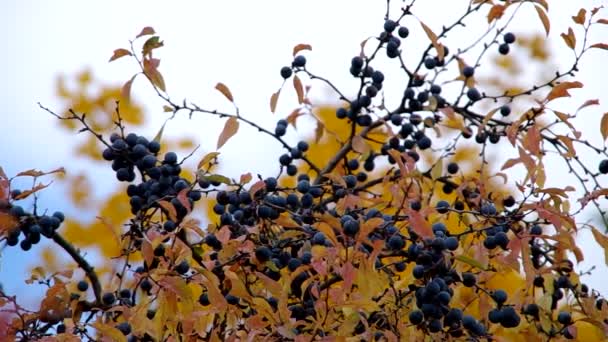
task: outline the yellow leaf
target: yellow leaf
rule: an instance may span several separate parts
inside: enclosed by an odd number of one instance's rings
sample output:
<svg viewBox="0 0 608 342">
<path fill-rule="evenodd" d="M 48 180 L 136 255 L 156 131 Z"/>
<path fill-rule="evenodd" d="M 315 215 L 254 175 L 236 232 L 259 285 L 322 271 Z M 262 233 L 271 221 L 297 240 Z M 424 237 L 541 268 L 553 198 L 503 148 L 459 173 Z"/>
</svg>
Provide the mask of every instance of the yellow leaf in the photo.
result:
<svg viewBox="0 0 608 342">
<path fill-rule="evenodd" d="M 221 133 L 218 139 L 218 141 L 216 149 L 218 149 L 222 147 L 229 139 L 237 133 L 239 127 L 239 123 L 236 117 L 230 117 L 226 122 L 222 132 Z"/>
<path fill-rule="evenodd" d="M 201 169 L 202 168 L 210 162 L 218 157 L 221 154 L 218 152 L 211 152 L 207 154 L 198 162 L 197 169 Z"/>
<path fill-rule="evenodd" d="M 603 114 L 601 121 L 600 130 L 603 138 L 605 141 L 607 137 L 608 139 L 608 112 L 607 112 Z"/>
</svg>

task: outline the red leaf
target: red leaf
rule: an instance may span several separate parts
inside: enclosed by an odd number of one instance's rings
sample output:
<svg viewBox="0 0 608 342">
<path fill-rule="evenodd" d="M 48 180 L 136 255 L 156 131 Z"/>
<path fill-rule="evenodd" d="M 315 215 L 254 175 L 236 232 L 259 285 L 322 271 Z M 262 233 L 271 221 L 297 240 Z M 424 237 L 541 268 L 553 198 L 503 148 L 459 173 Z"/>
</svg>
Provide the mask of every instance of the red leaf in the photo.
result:
<svg viewBox="0 0 608 342">
<path fill-rule="evenodd" d="M 192 208 L 189 200 L 187 194 L 190 190 L 189 188 L 185 188 L 178 193 L 177 198 L 178 200 L 181 204 L 183 206 L 186 208 L 188 213 L 190 213 Z"/>
<path fill-rule="evenodd" d="M 109 62 L 111 62 L 115 60 L 124 56 L 131 56 L 132 54 L 129 50 L 121 48 L 114 50 L 113 54 L 109 60 Z"/>
<path fill-rule="evenodd" d="M 307 44 L 297 44 L 293 49 L 293 56 L 295 57 L 298 52 L 304 50 L 312 50 L 312 49 L 311 45 Z"/>
<path fill-rule="evenodd" d="M 221 82 L 216 84 L 215 89 L 216 89 L 222 93 L 229 101 L 234 102 L 233 96 L 232 95 L 228 87 L 222 83 Z"/>
<path fill-rule="evenodd" d="M 218 149 L 222 147 L 229 139 L 237 133 L 239 127 L 239 123 L 236 117 L 231 117 L 231 118 L 227 120 L 223 129 L 218 139 L 218 141 L 216 149 Z"/>
<path fill-rule="evenodd" d="M 147 76 L 154 86 L 163 91 L 166 91 L 164 80 L 162 75 L 157 69 L 160 63 L 160 60 L 151 58 L 153 59 L 144 59 L 144 74 Z"/>
<path fill-rule="evenodd" d="M 409 209 L 407 210 L 408 216 L 408 220 L 413 231 L 420 236 L 424 238 L 427 237 L 432 237 L 433 233 L 431 225 L 424 217 L 421 212 Z"/>
<path fill-rule="evenodd" d="M 144 27 L 140 33 L 135 37 L 138 38 L 145 35 L 151 35 L 155 33 L 155 30 L 151 27 L 147 26 L 149 27 Z"/>
</svg>

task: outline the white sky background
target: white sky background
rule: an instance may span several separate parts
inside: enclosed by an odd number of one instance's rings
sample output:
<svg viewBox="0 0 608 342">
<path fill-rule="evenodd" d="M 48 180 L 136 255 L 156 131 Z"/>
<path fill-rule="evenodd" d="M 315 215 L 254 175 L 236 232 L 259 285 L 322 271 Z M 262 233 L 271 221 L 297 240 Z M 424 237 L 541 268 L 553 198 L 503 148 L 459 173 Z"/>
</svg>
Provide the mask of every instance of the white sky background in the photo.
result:
<svg viewBox="0 0 608 342">
<path fill-rule="evenodd" d="M 0 164 L 9 175 L 31 168 L 47 170 L 64 165 L 68 171 L 82 168 L 83 163 L 70 159 L 76 137 L 62 132 L 53 118 L 38 108 L 38 101 L 50 108 L 59 110 L 62 106 L 54 94 L 56 76 L 61 73 L 70 76 L 89 66 L 96 78 L 122 84 L 138 69 L 128 58 L 111 63 L 107 62 L 114 48 L 128 47 L 128 41 L 145 26 L 153 26 L 166 44 L 158 53 L 162 61 L 160 68 L 172 98 L 178 101 L 185 97 L 206 108 L 232 109 L 213 87 L 219 81 L 229 86 L 243 115 L 271 129 L 278 117 L 284 117 L 296 106 L 295 98 L 289 82 L 281 95 L 277 112 L 274 116 L 269 112 L 269 97 L 281 85 L 280 68 L 291 63 L 291 48 L 298 43 L 310 43 L 314 49 L 306 54 L 310 70 L 331 80 L 347 94 L 353 94 L 358 85 L 348 73 L 350 59 L 359 52 L 359 42 L 382 31 L 385 1 L 334 0 L 330 1 L 183 1 L 170 3 L 158 1 L 32 1 L 0 1 L 0 38 L 3 48 L 0 57 L 0 103 L 1 107 Z M 276 159 L 282 151 L 279 145 L 241 124 L 241 132 L 221 149 L 224 173 L 234 177 L 245 171 L 267 175 L 276 174 Z M 606 55 L 597 50 L 583 58 L 577 79 L 585 84 L 584 90 L 575 90 L 571 106 L 559 109 L 572 110 L 587 99 L 599 98 L 601 105 L 586 110 L 587 117 L 580 122 L 583 133 L 598 142 L 600 113 L 608 111 L 608 96 L 604 90 L 608 73 L 605 66 Z M 572 56 L 558 35 L 574 24 L 571 19 L 580 6 L 591 7 L 604 2 L 589 1 L 555 1 L 551 6 L 553 50 L 560 53 L 555 60 L 563 69 L 570 66 Z M 189 121 L 183 117 L 169 123 L 164 134 L 175 136 L 184 135 L 197 137 L 201 144 L 198 156 L 214 149 L 223 121 L 208 116 Z M 4 249 L 0 262 L 0 279 L 8 293 L 23 291 L 22 272 L 37 261 L 35 248 L 25 255 L 17 248 Z M 443 23 L 452 21 L 465 9 L 466 1 L 418 0 L 415 13 L 437 33 Z M 587 232 L 582 232 L 579 240 L 588 261 L 580 269 L 586 269 L 593 264 L 601 266 L 586 281 L 592 287 L 608 293 L 602 252 Z M 142 77 L 134 82 L 134 97 L 145 105 L 151 120 L 143 133 L 153 137 L 165 117 L 160 108 L 160 103 Z M 419 55 L 428 42 L 416 23 L 408 21 L 412 35 L 405 42 L 405 54 Z M 68 205 L 61 188 L 56 186 L 43 194 L 41 204 L 52 212 Z M 543 30 L 533 8 L 527 8 L 530 15 L 512 24 L 511 30 L 516 33 Z M 400 95 L 402 75 L 393 76 L 394 64 L 385 69 L 387 91 Z M 95 170 L 101 192 L 110 190 L 115 181 L 110 169 Z M 447 37 L 450 48 L 470 43 L 471 35 L 454 32 Z M 316 82 L 318 101 L 330 102 L 335 98 Z M 597 27 L 591 42 L 606 41 L 606 28 Z M 483 19 L 469 22 L 468 30 L 487 28 Z M 287 137 L 292 142 L 307 132 L 303 131 Z M 549 178 L 553 172 L 563 170 L 547 165 Z M 479 71 L 488 73 L 493 70 L 483 68 Z"/>
</svg>

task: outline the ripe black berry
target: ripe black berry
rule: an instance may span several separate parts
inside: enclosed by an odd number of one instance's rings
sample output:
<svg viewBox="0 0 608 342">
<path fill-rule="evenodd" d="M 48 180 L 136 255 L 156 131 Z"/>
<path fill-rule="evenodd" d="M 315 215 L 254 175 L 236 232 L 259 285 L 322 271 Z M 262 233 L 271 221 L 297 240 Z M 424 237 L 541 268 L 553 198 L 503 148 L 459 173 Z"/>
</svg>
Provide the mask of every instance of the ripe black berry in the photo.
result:
<svg viewBox="0 0 608 342">
<path fill-rule="evenodd" d="M 516 38 L 514 34 L 510 32 L 507 32 L 503 37 L 504 42 L 508 44 L 510 44 L 514 43 Z"/>
<path fill-rule="evenodd" d="M 304 56 L 300 55 L 298 56 L 296 56 L 293 62 L 293 65 L 296 67 L 304 67 L 306 63 L 306 59 Z"/>
<path fill-rule="evenodd" d="M 407 38 L 409 34 L 409 31 L 407 27 L 401 26 L 398 30 L 398 35 L 402 38 Z"/>
<path fill-rule="evenodd" d="M 479 101 L 481 99 L 481 95 L 477 89 L 475 88 L 469 88 L 466 94 L 470 101 L 471 100 L 473 102 Z"/>
<path fill-rule="evenodd" d="M 499 45 L 499 50 L 498 48 L 499 53 L 503 55 L 507 55 L 508 54 L 510 49 L 508 44 L 504 43 Z"/>
<path fill-rule="evenodd" d="M 88 287 L 88 283 L 86 281 L 82 280 L 83 281 L 79 281 L 77 285 L 77 289 L 82 292 L 87 291 Z"/>
<path fill-rule="evenodd" d="M 465 66 L 463 69 L 463 76 L 467 78 L 472 77 L 474 75 L 475 69 L 473 67 L 469 66 Z"/>
<path fill-rule="evenodd" d="M 599 172 L 603 174 L 607 174 L 608 172 L 608 159 L 605 159 L 601 161 L 599 165 Z"/>
<path fill-rule="evenodd" d="M 292 69 L 290 67 L 286 66 L 282 68 L 281 68 L 280 72 L 281 76 L 285 79 L 288 79 L 292 74 Z"/>
</svg>

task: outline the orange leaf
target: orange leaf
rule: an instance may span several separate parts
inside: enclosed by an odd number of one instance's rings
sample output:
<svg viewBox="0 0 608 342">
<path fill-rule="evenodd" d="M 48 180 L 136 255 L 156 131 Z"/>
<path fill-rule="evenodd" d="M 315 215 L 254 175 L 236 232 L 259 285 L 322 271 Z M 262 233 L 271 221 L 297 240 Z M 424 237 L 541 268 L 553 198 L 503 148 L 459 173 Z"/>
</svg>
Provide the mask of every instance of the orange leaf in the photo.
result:
<svg viewBox="0 0 608 342">
<path fill-rule="evenodd" d="M 298 52 L 304 50 L 312 50 L 312 49 L 311 45 L 307 44 L 297 44 L 293 49 L 293 56 L 295 57 Z"/>
<path fill-rule="evenodd" d="M 493 21 L 502 17 L 506 7 L 503 5 L 495 4 L 497 5 L 493 5 L 488 13 L 487 18 L 489 24 Z"/>
<path fill-rule="evenodd" d="M 419 211 L 409 209 L 407 210 L 408 216 L 408 220 L 410 224 L 413 231 L 420 236 L 424 238 L 427 237 L 432 237 L 433 235 L 432 229 L 431 225 Z"/>
<path fill-rule="evenodd" d="M 116 328 L 107 324 L 104 324 L 100 322 L 95 322 L 91 324 L 101 336 L 110 338 L 113 341 L 122 342 L 122 341 L 126 342 L 127 340 L 126 336 L 119 330 Z"/>
<path fill-rule="evenodd" d="M 535 6 L 536 11 L 543 25 L 547 36 L 549 35 L 550 29 L 550 21 L 544 9 L 538 6 Z"/>
<path fill-rule="evenodd" d="M 438 39 L 435 33 L 426 25 L 422 22 L 420 22 L 420 23 L 428 38 L 430 39 L 433 46 L 437 52 L 437 57 L 439 60 L 443 60 L 444 56 L 444 47 L 438 41 Z"/>
<path fill-rule="evenodd" d="M 227 120 L 223 129 L 219 137 L 216 149 L 218 149 L 222 147 L 229 139 L 237 133 L 239 127 L 239 123 L 236 117 L 231 117 L 231 118 Z"/>
<path fill-rule="evenodd" d="M 298 99 L 298 103 L 301 104 L 303 103 L 304 99 L 304 93 L 302 84 L 300 80 L 296 74 L 293 79 L 293 84 L 294 88 L 296 91 Z"/>
<path fill-rule="evenodd" d="M 601 121 L 600 130 L 603 138 L 605 141 L 608 137 L 608 112 L 607 112 L 603 114 Z"/>
<path fill-rule="evenodd" d="M 582 83 L 577 81 L 572 82 L 566 81 L 568 82 L 563 82 L 553 87 L 553 88 L 549 93 L 547 96 L 546 101 L 548 102 L 554 99 L 562 97 L 569 97 L 571 96 L 568 90 L 574 88 L 582 88 L 583 84 Z"/>
<path fill-rule="evenodd" d="M 583 25 L 585 21 L 586 15 L 586 11 L 584 8 L 580 8 L 577 14 L 577 15 L 572 17 L 573 21 L 578 24 Z"/>
<path fill-rule="evenodd" d="M 540 145 L 541 137 L 538 129 L 535 124 L 528 130 L 527 134 L 523 137 L 522 145 L 531 153 L 536 156 L 539 156 L 540 152 Z"/>
<path fill-rule="evenodd" d="M 572 29 L 571 27 L 570 29 L 569 27 L 567 35 L 566 33 L 561 33 L 560 35 L 564 40 L 568 46 L 572 49 L 574 49 L 576 45 L 576 38 Z"/>
<path fill-rule="evenodd" d="M 151 35 L 155 33 L 155 30 L 151 27 L 147 26 L 149 27 L 144 27 L 141 31 L 136 37 L 137 38 L 138 38 L 145 35 Z"/>
<path fill-rule="evenodd" d="M 215 89 L 216 89 L 222 93 L 229 101 L 234 102 L 233 96 L 232 95 L 228 87 L 222 83 L 220 82 L 216 84 Z"/>
<path fill-rule="evenodd" d="M 275 113 L 276 107 L 280 93 L 280 88 L 278 91 L 272 94 L 270 101 L 270 108 L 272 113 Z"/>
<path fill-rule="evenodd" d="M 114 50 L 113 54 L 109 60 L 109 62 L 113 61 L 124 56 L 130 56 L 132 55 L 130 51 L 126 49 L 120 48 L 115 50 Z"/>
</svg>

